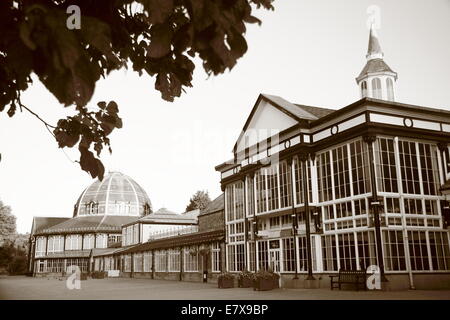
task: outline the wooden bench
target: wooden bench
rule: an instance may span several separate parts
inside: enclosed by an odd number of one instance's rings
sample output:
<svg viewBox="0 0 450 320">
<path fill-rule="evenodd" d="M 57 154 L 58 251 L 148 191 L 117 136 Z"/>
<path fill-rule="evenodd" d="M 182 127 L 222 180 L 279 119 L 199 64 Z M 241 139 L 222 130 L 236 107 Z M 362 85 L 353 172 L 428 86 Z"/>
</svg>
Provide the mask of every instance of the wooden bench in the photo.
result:
<svg viewBox="0 0 450 320">
<path fill-rule="evenodd" d="M 340 291 L 343 284 L 353 284 L 356 288 L 357 292 L 361 287 L 367 290 L 366 281 L 367 275 L 365 270 L 348 270 L 340 269 L 338 275 L 330 275 L 331 290 L 338 287 Z"/>
</svg>

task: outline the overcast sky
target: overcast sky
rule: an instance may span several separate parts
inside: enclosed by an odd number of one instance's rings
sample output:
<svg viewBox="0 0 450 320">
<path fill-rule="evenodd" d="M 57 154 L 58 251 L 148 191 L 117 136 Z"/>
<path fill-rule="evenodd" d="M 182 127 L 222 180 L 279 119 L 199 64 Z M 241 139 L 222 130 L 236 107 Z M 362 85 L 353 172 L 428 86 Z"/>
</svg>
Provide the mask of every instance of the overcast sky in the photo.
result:
<svg viewBox="0 0 450 320">
<path fill-rule="evenodd" d="M 208 190 L 212 199 L 220 194 L 220 178 L 213 166 L 230 159 L 232 147 L 260 92 L 282 96 L 290 102 L 339 109 L 359 99 L 355 78 L 363 68 L 368 45 L 367 9 L 371 4 L 380 7 L 381 24 L 378 33 L 387 64 L 398 73 L 396 101 L 450 110 L 450 0 L 394 1 L 274 0 L 275 11 L 258 11 L 254 13 L 264 22 L 261 26 L 249 25 L 246 36 L 249 50 L 232 71 L 220 76 L 208 78 L 198 63 L 194 76 L 193 87 L 173 103 L 164 102 L 154 87 L 154 79 L 123 70 L 117 71 L 98 83 L 92 102 L 116 100 L 125 126 L 111 135 L 113 154 L 103 152 L 102 160 L 107 170 L 120 171 L 136 180 L 147 191 L 155 210 L 164 207 L 177 212 L 183 212 L 191 195 L 197 190 Z M 33 216 L 54 216 L 71 217 L 74 205 L 81 192 L 93 181 L 75 162 L 77 154 L 70 150 L 63 152 L 40 122 L 27 113 L 18 113 L 10 120 L 4 111 L 0 116 L 0 200 L 11 207 L 17 218 L 18 231 L 24 233 L 30 230 Z M 24 103 L 51 123 L 64 116 L 65 110 L 38 80 L 23 96 Z"/>
</svg>

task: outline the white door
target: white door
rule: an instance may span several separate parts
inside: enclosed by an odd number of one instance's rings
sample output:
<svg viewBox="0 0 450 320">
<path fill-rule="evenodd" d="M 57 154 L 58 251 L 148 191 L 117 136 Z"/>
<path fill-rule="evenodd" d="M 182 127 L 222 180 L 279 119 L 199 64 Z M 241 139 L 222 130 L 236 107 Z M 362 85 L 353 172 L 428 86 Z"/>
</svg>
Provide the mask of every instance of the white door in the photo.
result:
<svg viewBox="0 0 450 320">
<path fill-rule="evenodd" d="M 278 273 L 280 272 L 280 253 L 279 249 L 272 249 L 270 250 L 269 251 L 269 264 L 270 268 L 273 272 Z"/>
</svg>

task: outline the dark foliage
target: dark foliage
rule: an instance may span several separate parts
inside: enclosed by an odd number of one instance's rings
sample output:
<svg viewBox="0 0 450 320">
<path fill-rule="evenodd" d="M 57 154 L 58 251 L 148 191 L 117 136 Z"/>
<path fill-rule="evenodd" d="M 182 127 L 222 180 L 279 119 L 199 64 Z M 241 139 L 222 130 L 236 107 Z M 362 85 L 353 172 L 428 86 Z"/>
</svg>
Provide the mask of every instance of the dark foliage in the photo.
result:
<svg viewBox="0 0 450 320">
<path fill-rule="evenodd" d="M 60 148 L 78 146 L 80 167 L 95 177 L 103 178 L 104 166 L 98 158 L 104 146 L 111 150 L 108 135 L 116 128 L 121 128 L 122 122 L 118 114 L 118 106 L 113 102 L 100 102 L 94 112 L 86 107 L 93 94 L 96 82 L 102 77 L 106 77 L 111 71 L 130 65 L 140 75 L 144 73 L 155 77 L 155 89 L 161 92 L 162 98 L 168 101 L 180 96 L 185 87 L 190 87 L 194 68 L 193 58 L 197 56 L 201 59 L 204 69 L 208 75 L 217 75 L 231 69 L 247 50 L 247 44 L 245 39 L 246 23 L 261 23 L 252 14 L 253 7 L 273 9 L 270 0 L 135 0 L 119 0 L 0 0 L 0 112 L 5 111 L 11 118 L 19 110 L 27 110 L 44 123 L 54 136 Z M 21 93 L 30 86 L 32 73 L 36 74 L 39 79 L 63 106 L 73 106 L 78 115 L 61 120 L 55 125 L 49 124 L 21 102 Z M 67 6 L 77 4 L 81 12 L 81 28 L 71 30 L 65 25 L 71 14 L 66 14 Z M 141 5 L 141 9 L 136 11 L 136 4 Z"/>
</svg>

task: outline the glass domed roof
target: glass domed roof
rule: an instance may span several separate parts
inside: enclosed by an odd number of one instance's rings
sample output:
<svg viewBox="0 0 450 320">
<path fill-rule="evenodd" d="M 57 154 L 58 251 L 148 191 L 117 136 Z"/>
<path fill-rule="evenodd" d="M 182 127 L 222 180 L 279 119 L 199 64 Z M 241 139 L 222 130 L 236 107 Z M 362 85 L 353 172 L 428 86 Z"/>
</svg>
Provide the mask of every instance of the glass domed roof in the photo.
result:
<svg viewBox="0 0 450 320">
<path fill-rule="evenodd" d="M 104 177 L 103 181 L 97 180 L 84 190 L 74 207 L 74 216 L 103 215 L 138 216 L 146 215 L 152 212 L 152 207 L 150 199 L 144 189 L 129 177 L 119 172 L 111 172 Z"/>
</svg>

